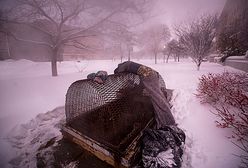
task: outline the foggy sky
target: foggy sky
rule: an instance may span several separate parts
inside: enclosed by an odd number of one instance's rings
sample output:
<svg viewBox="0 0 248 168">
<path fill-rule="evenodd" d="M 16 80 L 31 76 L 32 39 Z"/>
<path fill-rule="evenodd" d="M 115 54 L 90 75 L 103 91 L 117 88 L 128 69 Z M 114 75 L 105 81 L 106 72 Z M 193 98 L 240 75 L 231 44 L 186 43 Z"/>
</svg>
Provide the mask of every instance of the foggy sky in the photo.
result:
<svg viewBox="0 0 248 168">
<path fill-rule="evenodd" d="M 133 28 L 134 30 L 137 29 L 143 29 L 150 25 L 157 23 L 164 23 L 168 25 L 172 30 L 174 25 L 177 25 L 192 20 L 198 16 L 202 14 L 209 13 L 216 13 L 220 14 L 225 4 L 226 0 L 154 0 L 156 3 L 153 8 L 153 9 L 150 10 L 152 17 L 149 19 L 145 21 L 145 23 Z M 11 6 L 11 2 L 15 1 L 13 0 L 0 0 L 0 8 L 4 5 Z M 103 0 L 98 0 L 101 1 L 105 1 Z"/>
<path fill-rule="evenodd" d="M 198 16 L 202 14 L 209 13 L 218 13 L 220 14 L 225 4 L 226 0 L 158 0 L 156 5 L 154 8 L 154 14 L 157 15 L 161 15 L 154 18 L 154 22 L 158 22 L 165 23 L 169 26 L 171 26 L 175 24 L 179 24 L 186 21 L 191 20 Z"/>
<path fill-rule="evenodd" d="M 179 24 L 184 21 L 190 20 L 201 14 L 206 13 L 221 13 L 222 10 L 226 1 L 227 0 L 155 0 L 156 3 L 151 11 L 152 15 L 157 17 L 153 17 L 146 22 L 151 23 L 165 23 L 169 26 L 176 24 Z M 0 8 L 4 6 L 9 6 L 13 5 L 14 1 L 15 0 L 0 0 Z M 104 0 L 100 0 L 98 1 L 102 1 Z"/>
</svg>

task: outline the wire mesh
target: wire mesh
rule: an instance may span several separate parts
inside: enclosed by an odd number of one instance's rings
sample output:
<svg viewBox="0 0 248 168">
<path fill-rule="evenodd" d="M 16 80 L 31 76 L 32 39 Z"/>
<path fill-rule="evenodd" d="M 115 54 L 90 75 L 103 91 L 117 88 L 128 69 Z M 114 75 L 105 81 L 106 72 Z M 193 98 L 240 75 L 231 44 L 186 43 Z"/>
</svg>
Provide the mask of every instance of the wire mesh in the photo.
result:
<svg viewBox="0 0 248 168">
<path fill-rule="evenodd" d="M 65 112 L 66 110 L 66 124 L 83 134 L 91 138 L 108 146 L 112 149 L 116 149 L 119 151 L 123 151 L 129 144 L 153 117 L 154 111 L 150 98 L 146 93 L 139 76 L 131 73 L 121 73 L 123 74 L 109 75 L 104 84 L 99 84 L 87 79 L 74 82 L 69 88 L 66 95 Z M 165 87 L 165 85 L 162 78 L 161 79 L 160 85 Z"/>
</svg>

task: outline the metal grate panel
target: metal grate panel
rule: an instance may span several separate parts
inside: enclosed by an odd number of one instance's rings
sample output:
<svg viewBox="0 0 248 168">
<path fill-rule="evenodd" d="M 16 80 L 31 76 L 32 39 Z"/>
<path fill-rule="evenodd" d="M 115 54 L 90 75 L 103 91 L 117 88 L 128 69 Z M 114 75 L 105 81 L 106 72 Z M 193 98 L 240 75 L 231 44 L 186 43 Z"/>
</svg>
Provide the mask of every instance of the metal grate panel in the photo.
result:
<svg viewBox="0 0 248 168">
<path fill-rule="evenodd" d="M 66 95 L 66 102 L 65 106 L 66 116 L 66 125 L 81 133 L 107 146 L 112 150 L 123 153 L 126 148 L 154 116 L 154 110 L 151 101 L 144 88 L 139 76 L 131 73 L 121 73 L 123 74 L 109 75 L 104 84 L 99 84 L 87 79 L 74 82 L 69 88 Z M 160 85 L 161 89 L 166 87 L 163 80 L 159 75 Z"/>
<path fill-rule="evenodd" d="M 65 105 L 66 115 L 66 119 L 67 123 L 68 123 L 77 117 L 84 113 L 85 113 L 114 101 L 118 99 L 123 96 L 121 92 L 122 90 L 129 89 L 139 86 L 140 86 L 140 81 L 139 76 L 134 74 L 129 73 L 127 74 L 109 75 L 108 78 L 104 84 L 99 84 L 87 79 L 74 82 L 69 88 L 66 95 L 66 101 Z"/>
</svg>

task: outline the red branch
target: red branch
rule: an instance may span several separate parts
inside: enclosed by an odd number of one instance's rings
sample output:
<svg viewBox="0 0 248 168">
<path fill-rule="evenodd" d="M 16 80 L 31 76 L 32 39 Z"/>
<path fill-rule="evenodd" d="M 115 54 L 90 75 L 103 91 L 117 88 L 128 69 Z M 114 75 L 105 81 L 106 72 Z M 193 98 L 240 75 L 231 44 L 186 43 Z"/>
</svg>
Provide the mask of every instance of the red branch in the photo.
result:
<svg viewBox="0 0 248 168">
<path fill-rule="evenodd" d="M 216 109 L 216 113 L 215 113 L 218 118 L 216 122 L 218 127 L 223 128 L 233 128 L 233 134 L 230 138 L 235 138 L 239 143 L 234 144 L 244 151 L 246 155 L 239 156 L 241 159 L 243 165 L 248 165 L 248 73 L 233 73 L 225 72 L 221 74 L 212 74 L 204 75 L 200 78 L 200 82 L 197 89 L 198 93 L 195 95 L 200 99 L 201 103 L 208 103 L 212 105 Z"/>
</svg>

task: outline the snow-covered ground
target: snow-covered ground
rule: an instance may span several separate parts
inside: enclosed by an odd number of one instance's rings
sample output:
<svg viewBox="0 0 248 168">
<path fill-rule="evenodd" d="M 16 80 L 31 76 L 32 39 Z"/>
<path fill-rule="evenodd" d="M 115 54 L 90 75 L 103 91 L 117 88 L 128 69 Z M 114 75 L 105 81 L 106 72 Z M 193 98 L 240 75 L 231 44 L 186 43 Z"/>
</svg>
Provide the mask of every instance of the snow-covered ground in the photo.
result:
<svg viewBox="0 0 248 168">
<path fill-rule="evenodd" d="M 105 70 L 111 75 L 120 61 L 103 60 L 91 61 L 72 61 L 58 63 L 59 77 L 51 77 L 50 63 L 41 63 L 24 60 L 14 61 L 10 59 L 5 61 L 0 61 L 0 162 L 0 167 L 13 167 L 13 165 L 19 165 L 19 167 L 35 167 L 35 151 L 48 140 L 52 138 L 60 138 L 59 126 L 65 119 L 64 109 L 65 97 L 66 92 L 71 83 L 77 80 L 85 78 L 87 74 L 101 70 Z M 195 95 L 199 77 L 204 74 L 211 73 L 220 73 L 226 71 L 239 71 L 232 68 L 213 63 L 203 63 L 199 72 L 196 69 L 195 64 L 188 59 L 178 62 L 161 63 L 162 61 L 155 65 L 153 60 L 133 60 L 151 67 L 158 71 L 164 79 L 168 89 L 174 89 L 172 100 L 173 107 L 172 111 L 180 128 L 181 128 L 187 133 L 186 147 L 184 157 L 184 168 L 192 167 L 195 168 L 237 168 L 240 160 L 233 154 L 239 154 L 239 149 L 231 143 L 227 137 L 231 135 L 231 130 L 225 129 L 217 128 L 215 124 L 215 116 L 209 111 L 213 111 L 210 105 L 205 104 L 201 104 Z M 11 160 L 12 165 L 7 166 L 7 162 Z"/>
</svg>

